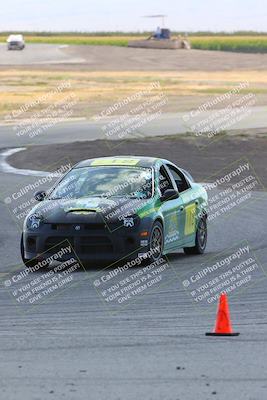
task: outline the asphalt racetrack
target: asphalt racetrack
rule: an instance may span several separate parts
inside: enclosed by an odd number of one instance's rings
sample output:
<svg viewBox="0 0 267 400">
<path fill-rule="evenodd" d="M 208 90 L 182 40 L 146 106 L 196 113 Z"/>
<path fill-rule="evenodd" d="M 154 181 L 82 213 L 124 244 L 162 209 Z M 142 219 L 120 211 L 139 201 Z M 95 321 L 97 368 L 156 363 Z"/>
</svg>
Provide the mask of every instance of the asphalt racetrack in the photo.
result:
<svg viewBox="0 0 267 400">
<path fill-rule="evenodd" d="M 157 399 L 222 399 L 229 398 L 253 400 L 264 400 L 266 392 L 266 337 L 267 332 L 266 299 L 267 281 L 265 277 L 267 262 L 266 237 L 266 218 L 267 196 L 265 191 L 253 191 L 251 198 L 243 207 L 237 207 L 225 216 L 216 219 L 209 224 L 209 236 L 206 256 L 185 256 L 181 251 L 169 257 L 170 268 L 165 271 L 161 285 L 155 285 L 153 289 L 138 295 L 124 307 L 120 307 L 114 312 L 112 305 L 106 304 L 94 285 L 95 278 L 104 274 L 103 267 L 96 265 L 85 271 L 79 271 L 73 274 L 74 284 L 61 291 L 59 295 L 48 297 L 43 304 L 26 307 L 15 304 L 13 296 L 4 283 L 12 270 L 21 271 L 19 245 L 22 223 L 14 217 L 6 198 L 28 184 L 36 182 L 37 177 L 3 173 L 0 176 L 1 201 L 0 205 L 1 225 L 0 237 L 1 271 L 0 299 L 1 309 L 1 393 L 4 400 L 65 398 L 72 399 Z M 222 252 L 227 256 L 244 241 L 249 245 L 251 251 L 262 269 L 259 276 L 252 276 L 252 280 L 229 296 L 234 330 L 241 333 L 237 338 L 209 338 L 204 335 L 213 329 L 216 310 L 216 302 L 209 304 L 196 303 L 182 282 L 195 271 L 199 271 L 215 256 Z M 133 269 L 138 272 L 140 266 Z M 28 276 L 24 283 L 30 281 Z"/>
<path fill-rule="evenodd" d="M 41 45 L 37 44 L 26 45 L 25 49 L 22 51 L 8 51 L 5 44 L 0 44 L 0 65 L 6 66 L 9 65 L 13 66 L 28 65 L 32 65 L 72 63 L 81 63 L 85 60 L 81 57 L 72 57 L 65 54 L 63 50 L 64 46 L 44 44 Z"/>
</svg>

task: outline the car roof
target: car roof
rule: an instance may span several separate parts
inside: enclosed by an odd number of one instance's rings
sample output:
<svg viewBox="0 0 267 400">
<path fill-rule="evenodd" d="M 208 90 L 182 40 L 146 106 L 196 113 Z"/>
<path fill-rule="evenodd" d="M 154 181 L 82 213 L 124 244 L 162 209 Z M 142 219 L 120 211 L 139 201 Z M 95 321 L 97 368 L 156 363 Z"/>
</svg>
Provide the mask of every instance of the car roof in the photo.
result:
<svg viewBox="0 0 267 400">
<path fill-rule="evenodd" d="M 138 156 L 120 155 L 122 156 L 117 156 L 103 157 L 84 160 L 75 165 L 75 168 L 90 166 L 121 166 L 142 167 L 152 167 L 159 161 L 165 161 L 158 158 L 152 157 Z"/>
<path fill-rule="evenodd" d="M 19 34 L 12 34 L 8 37 L 7 41 L 19 41 L 23 40 L 23 35 Z"/>
</svg>

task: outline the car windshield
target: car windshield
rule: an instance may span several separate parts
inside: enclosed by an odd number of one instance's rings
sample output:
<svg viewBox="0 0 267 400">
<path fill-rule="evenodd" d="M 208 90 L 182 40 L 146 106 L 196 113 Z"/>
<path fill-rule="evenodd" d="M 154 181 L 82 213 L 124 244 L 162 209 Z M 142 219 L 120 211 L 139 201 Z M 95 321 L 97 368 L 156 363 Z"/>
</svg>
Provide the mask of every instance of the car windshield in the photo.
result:
<svg viewBox="0 0 267 400">
<path fill-rule="evenodd" d="M 57 199 L 67 199 L 80 198 L 89 196 L 100 197 L 114 197 L 147 198 L 152 197 L 152 170 L 149 168 L 125 167 L 105 166 L 100 167 L 89 167 L 75 168 L 68 173 L 51 192 L 48 199 L 52 200 Z"/>
</svg>

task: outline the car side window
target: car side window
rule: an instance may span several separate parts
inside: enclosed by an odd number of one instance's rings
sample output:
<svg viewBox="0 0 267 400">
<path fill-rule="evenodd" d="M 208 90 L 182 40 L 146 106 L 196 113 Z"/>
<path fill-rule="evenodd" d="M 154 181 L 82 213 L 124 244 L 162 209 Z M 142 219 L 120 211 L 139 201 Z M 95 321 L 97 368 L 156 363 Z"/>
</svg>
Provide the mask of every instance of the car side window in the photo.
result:
<svg viewBox="0 0 267 400">
<path fill-rule="evenodd" d="M 164 167 L 165 166 L 161 166 L 159 172 L 159 187 L 161 195 L 163 195 L 166 190 L 169 189 L 174 189 L 171 179 L 167 171 Z"/>
<path fill-rule="evenodd" d="M 177 186 L 179 193 L 180 193 L 186 190 L 190 187 L 187 180 L 184 176 L 183 173 L 171 165 L 168 165 L 168 168 Z"/>
</svg>

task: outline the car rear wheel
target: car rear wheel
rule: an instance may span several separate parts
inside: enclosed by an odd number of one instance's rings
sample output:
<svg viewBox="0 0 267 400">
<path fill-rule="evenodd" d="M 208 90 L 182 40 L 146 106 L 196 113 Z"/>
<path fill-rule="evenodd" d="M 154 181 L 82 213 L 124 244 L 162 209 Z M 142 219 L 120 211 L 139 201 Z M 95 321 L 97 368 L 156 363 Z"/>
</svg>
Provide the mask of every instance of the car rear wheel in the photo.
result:
<svg viewBox="0 0 267 400">
<path fill-rule="evenodd" d="M 162 257 L 163 248 L 164 244 L 164 237 L 162 224 L 158 221 L 156 221 L 153 225 L 152 229 L 151 230 L 149 244 L 149 250 L 150 254 L 151 254 L 149 258 L 151 262 L 158 260 Z"/>
<path fill-rule="evenodd" d="M 193 247 L 185 247 L 184 249 L 184 253 L 189 255 L 196 254 L 203 254 L 205 250 L 207 242 L 207 219 L 206 217 L 202 217 L 199 222 L 198 225 L 195 238 L 195 246 Z"/>
</svg>

